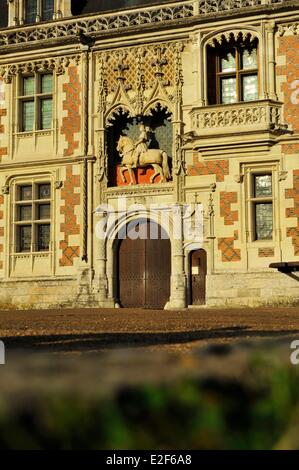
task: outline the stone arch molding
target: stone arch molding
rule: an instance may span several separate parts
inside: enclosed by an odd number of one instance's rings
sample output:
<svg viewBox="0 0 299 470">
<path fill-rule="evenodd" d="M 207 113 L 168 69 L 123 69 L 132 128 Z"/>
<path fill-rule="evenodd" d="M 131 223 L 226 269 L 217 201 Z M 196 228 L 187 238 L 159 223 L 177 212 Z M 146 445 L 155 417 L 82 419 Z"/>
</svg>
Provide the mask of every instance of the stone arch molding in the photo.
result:
<svg viewBox="0 0 299 470">
<path fill-rule="evenodd" d="M 162 109 L 167 109 L 173 116 L 173 106 L 167 94 L 165 93 L 153 93 L 149 99 L 142 109 L 137 112 L 133 104 L 126 95 L 119 96 L 123 99 L 121 101 L 115 100 L 108 109 L 105 114 L 105 126 L 109 127 L 112 125 L 115 118 L 114 116 L 119 114 L 122 110 L 129 112 L 129 117 L 148 116 L 151 114 L 151 111 L 156 109 L 160 104 Z"/>
<path fill-rule="evenodd" d="M 167 234 L 171 243 L 172 242 L 173 222 L 171 216 L 169 219 L 169 223 L 170 224 L 166 225 L 164 220 L 156 213 L 148 210 L 144 208 L 138 208 L 138 204 L 135 204 L 136 208 L 135 210 L 130 210 L 125 214 L 116 216 L 114 223 L 112 223 L 110 227 L 108 222 L 107 232 L 105 238 L 105 242 L 107 249 L 111 251 L 117 239 L 118 234 L 131 222 L 140 220 L 141 219 L 146 219 L 151 220 L 161 226 L 161 227 Z"/>
<path fill-rule="evenodd" d="M 224 28 L 215 32 L 215 31 L 204 36 L 202 40 L 202 46 L 206 47 L 207 46 L 213 47 L 220 46 L 224 45 L 232 40 L 237 42 L 238 40 L 243 41 L 247 41 L 252 42 L 256 40 L 260 41 L 261 37 L 261 34 L 259 29 L 255 27 L 235 27 L 234 29 L 230 29 Z"/>
</svg>

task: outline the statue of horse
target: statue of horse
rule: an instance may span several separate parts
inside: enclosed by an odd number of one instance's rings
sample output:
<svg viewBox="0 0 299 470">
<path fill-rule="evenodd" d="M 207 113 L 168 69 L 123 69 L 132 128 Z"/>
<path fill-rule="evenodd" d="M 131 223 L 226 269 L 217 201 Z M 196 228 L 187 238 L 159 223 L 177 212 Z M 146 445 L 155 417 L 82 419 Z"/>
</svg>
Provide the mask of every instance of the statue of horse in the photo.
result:
<svg viewBox="0 0 299 470">
<path fill-rule="evenodd" d="M 154 174 L 150 177 L 150 181 L 152 184 L 156 176 L 160 175 L 161 179 L 160 182 L 165 182 L 171 178 L 168 162 L 168 156 L 165 151 L 158 149 L 148 149 L 146 152 L 142 153 L 139 157 L 138 167 L 152 166 L 154 170 Z M 123 171 L 128 170 L 130 179 L 129 184 L 134 184 L 133 172 L 134 162 L 134 156 L 136 151 L 134 143 L 130 137 L 126 136 L 120 136 L 117 146 L 117 150 L 122 158 L 122 161 L 120 169 L 121 177 L 124 184 L 126 181 Z"/>
</svg>

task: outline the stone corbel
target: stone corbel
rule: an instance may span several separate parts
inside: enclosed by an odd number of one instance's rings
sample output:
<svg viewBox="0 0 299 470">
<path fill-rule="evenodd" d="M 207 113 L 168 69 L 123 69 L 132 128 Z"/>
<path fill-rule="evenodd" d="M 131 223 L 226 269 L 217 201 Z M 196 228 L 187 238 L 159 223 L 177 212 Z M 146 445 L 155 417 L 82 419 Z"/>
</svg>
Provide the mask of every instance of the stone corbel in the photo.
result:
<svg viewBox="0 0 299 470">
<path fill-rule="evenodd" d="M 244 178 L 244 175 L 242 174 L 237 174 L 233 176 L 234 181 L 237 183 L 242 183 Z"/>
</svg>

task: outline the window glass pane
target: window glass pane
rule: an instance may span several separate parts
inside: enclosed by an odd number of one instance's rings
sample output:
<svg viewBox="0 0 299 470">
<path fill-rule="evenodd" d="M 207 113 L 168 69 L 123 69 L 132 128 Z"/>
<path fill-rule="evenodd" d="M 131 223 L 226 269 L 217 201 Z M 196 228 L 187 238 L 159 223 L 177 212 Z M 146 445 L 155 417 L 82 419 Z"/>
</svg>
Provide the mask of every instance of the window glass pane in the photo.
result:
<svg viewBox="0 0 299 470">
<path fill-rule="evenodd" d="M 272 175 L 254 175 L 254 196 L 257 197 L 268 197 L 272 196 Z"/>
<path fill-rule="evenodd" d="M 52 93 L 52 88 L 53 78 L 52 74 L 44 74 L 46 75 L 41 75 L 41 93 Z"/>
<path fill-rule="evenodd" d="M 237 99 L 236 84 L 236 78 L 222 78 L 221 81 L 221 101 L 223 104 L 234 103 L 235 103 Z"/>
<path fill-rule="evenodd" d="M 42 20 L 44 21 L 51 20 L 53 19 L 54 9 L 54 0 L 42 0 Z"/>
<path fill-rule="evenodd" d="M 34 127 L 34 101 L 27 101 L 22 103 L 23 110 L 22 115 L 23 119 L 23 123 L 22 130 L 25 131 L 32 131 Z"/>
<path fill-rule="evenodd" d="M 272 203 L 259 203 L 255 205 L 255 216 L 256 238 L 257 240 L 272 239 L 273 225 L 273 216 Z"/>
<path fill-rule="evenodd" d="M 51 129 L 52 125 L 52 99 L 45 99 L 41 100 L 41 129 Z"/>
<path fill-rule="evenodd" d="M 226 53 L 221 56 L 221 72 L 226 72 L 235 71 L 236 69 L 236 63 L 235 54 L 235 50 L 233 50 L 231 51 Z"/>
<path fill-rule="evenodd" d="M 50 219 L 50 204 L 40 204 L 38 208 L 38 218 L 39 220 L 46 219 Z"/>
<path fill-rule="evenodd" d="M 32 206 L 30 205 L 26 205 L 22 206 L 19 206 L 19 220 L 22 221 L 31 220 L 32 218 Z"/>
<path fill-rule="evenodd" d="M 39 224 L 41 225 L 37 225 L 37 235 L 38 247 L 38 251 L 47 251 L 49 250 L 50 238 L 50 225 L 48 224 Z"/>
<path fill-rule="evenodd" d="M 39 186 L 38 195 L 38 199 L 50 199 L 51 195 L 51 185 L 49 184 L 40 184 Z"/>
<path fill-rule="evenodd" d="M 19 251 L 24 252 L 29 252 L 31 249 L 31 225 L 25 226 L 19 226 L 18 229 L 18 237 Z"/>
<path fill-rule="evenodd" d="M 245 69 L 255 69 L 258 67 L 257 62 L 257 49 L 255 48 L 253 49 L 244 49 L 242 52 L 242 68 Z"/>
<path fill-rule="evenodd" d="M 24 77 L 23 80 L 23 95 L 26 96 L 31 96 L 35 94 L 35 78 L 30 76 L 31 77 Z"/>
<path fill-rule="evenodd" d="M 25 6 L 25 19 L 26 23 L 32 23 L 36 22 L 37 10 L 37 0 L 24 0 L 26 1 Z"/>
<path fill-rule="evenodd" d="M 32 186 L 30 185 L 26 185 L 28 186 L 21 186 L 20 189 L 20 200 L 32 200 Z"/>
<path fill-rule="evenodd" d="M 242 86 L 243 90 L 243 101 L 251 101 L 258 100 L 258 79 L 257 75 L 251 75 L 249 76 L 244 76 L 242 80 L 243 80 Z"/>
</svg>

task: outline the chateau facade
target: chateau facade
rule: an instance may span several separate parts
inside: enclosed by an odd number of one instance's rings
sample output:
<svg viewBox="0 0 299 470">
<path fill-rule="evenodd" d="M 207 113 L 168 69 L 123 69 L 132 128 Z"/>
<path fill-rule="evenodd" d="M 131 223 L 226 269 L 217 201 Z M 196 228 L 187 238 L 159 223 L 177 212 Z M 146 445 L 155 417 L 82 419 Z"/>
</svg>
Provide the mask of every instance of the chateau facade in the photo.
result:
<svg viewBox="0 0 299 470">
<path fill-rule="evenodd" d="M 146 0 L 89 0 L 80 2 L 67 0 L 0 0 L 0 308 L 48 308 L 57 306 L 183 308 L 189 305 L 224 306 L 295 304 L 299 301 L 299 279 L 295 272 L 299 263 L 299 0 L 188 0 L 184 1 Z M 202 208 L 203 240 L 174 236 L 174 228 L 188 217 L 196 229 L 195 213 L 198 206 Z M 149 220 L 158 228 L 158 239 L 130 238 L 125 229 L 134 230 L 134 222 L 147 230 Z M 108 226 L 104 237 L 99 235 L 98 226 Z M 152 211 L 152 205 L 160 205 L 161 211 Z M 120 201 L 128 207 L 127 211 L 120 209 Z"/>
</svg>

